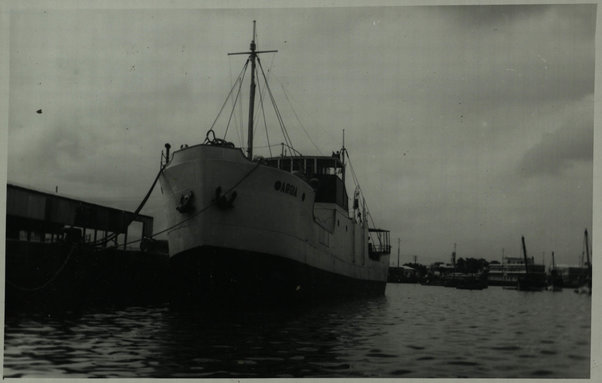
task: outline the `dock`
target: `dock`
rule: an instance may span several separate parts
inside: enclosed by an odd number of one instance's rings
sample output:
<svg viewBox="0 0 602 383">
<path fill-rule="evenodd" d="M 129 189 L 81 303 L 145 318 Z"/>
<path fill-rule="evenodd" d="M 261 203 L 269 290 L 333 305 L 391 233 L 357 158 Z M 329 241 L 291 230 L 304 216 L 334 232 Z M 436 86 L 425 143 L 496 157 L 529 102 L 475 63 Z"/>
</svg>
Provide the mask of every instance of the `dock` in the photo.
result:
<svg viewBox="0 0 602 383">
<path fill-rule="evenodd" d="M 165 242 L 152 240 L 153 218 L 149 216 L 11 184 L 7 184 L 6 249 L 5 258 L 6 302 L 7 311 L 16 308 L 39 308 L 82 307 L 93 304 L 148 303 L 165 299 L 167 287 L 168 250 Z"/>
</svg>

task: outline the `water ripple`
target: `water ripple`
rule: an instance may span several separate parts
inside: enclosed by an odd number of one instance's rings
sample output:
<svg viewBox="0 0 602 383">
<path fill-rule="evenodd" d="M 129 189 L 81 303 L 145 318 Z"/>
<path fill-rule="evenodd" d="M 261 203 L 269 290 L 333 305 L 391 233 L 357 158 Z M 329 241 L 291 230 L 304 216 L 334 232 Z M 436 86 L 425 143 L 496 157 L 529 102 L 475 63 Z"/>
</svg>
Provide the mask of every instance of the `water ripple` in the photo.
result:
<svg viewBox="0 0 602 383">
<path fill-rule="evenodd" d="M 527 294 L 492 287 L 477 294 L 463 294 L 454 289 L 413 285 L 388 285 L 386 298 L 308 308 L 232 314 L 178 312 L 166 306 L 130 307 L 115 309 L 93 308 L 87 311 L 59 316 L 13 313 L 5 318 L 4 378 L 310 378 L 314 377 L 341 378 L 451 378 L 465 376 L 471 378 L 589 378 L 591 299 L 575 299 L 570 292 Z M 554 315 L 549 315 L 549 307 L 563 307 Z"/>
</svg>

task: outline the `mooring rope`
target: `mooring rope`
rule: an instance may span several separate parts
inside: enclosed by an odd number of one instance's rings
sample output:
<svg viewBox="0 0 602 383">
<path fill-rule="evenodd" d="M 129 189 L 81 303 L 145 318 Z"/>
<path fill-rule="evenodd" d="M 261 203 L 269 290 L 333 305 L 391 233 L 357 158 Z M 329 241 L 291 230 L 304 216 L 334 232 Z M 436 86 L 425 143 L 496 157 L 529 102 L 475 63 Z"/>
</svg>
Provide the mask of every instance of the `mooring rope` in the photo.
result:
<svg viewBox="0 0 602 383">
<path fill-rule="evenodd" d="M 6 278 L 6 283 L 12 287 L 22 291 L 35 292 L 45 288 L 57 279 L 72 258 L 77 248 L 81 248 L 77 244 L 73 243 L 70 251 L 65 259 L 49 279 L 40 285 L 32 288 L 21 286 L 14 282 Z M 215 202 L 213 199 L 209 204 L 198 211 L 189 217 L 167 228 L 153 234 L 147 238 L 152 238 L 175 228 L 208 210 Z M 159 171 L 150 188 L 134 213 L 128 225 L 138 217 L 140 212 L 148 200 L 164 168 L 164 165 Z M 81 244 L 87 247 L 89 246 L 94 250 L 98 252 L 113 250 L 117 247 L 111 247 L 100 249 L 94 246 L 105 243 L 116 237 L 117 233 L 113 233 L 112 235 L 101 240 L 89 243 Z M 224 192 L 224 195 L 232 191 L 237 187 L 255 171 L 262 164 L 258 161 L 255 166 L 238 180 L 234 185 Z M 132 244 L 142 241 L 142 238 L 125 243 L 126 246 Z"/>
<path fill-rule="evenodd" d="M 162 172 L 163 172 L 164 166 L 162 166 L 156 176 L 150 188 L 141 202 L 137 208 L 133 213 L 132 218 L 127 223 L 126 227 L 130 225 L 140 214 L 140 212 L 145 205 L 149 198 L 157 183 Z M 113 233 L 106 237 L 96 241 L 92 242 L 87 242 L 86 245 L 95 246 L 104 245 L 110 241 L 115 239 L 118 235 L 118 233 Z"/>
<path fill-rule="evenodd" d="M 31 288 L 20 286 L 6 278 L 7 284 L 13 287 L 23 291 L 33 292 L 38 291 L 46 287 L 56 279 L 65 268 L 71 259 L 78 244 L 73 243 L 69 253 L 61 265 L 49 279 L 38 287 Z M 127 225 L 131 224 L 140 214 L 140 212 L 145 205 L 155 187 L 164 167 L 161 167 L 150 188 L 136 210 L 135 210 L 131 219 Z M 103 245 L 114 239 L 119 233 L 112 233 L 111 235 L 100 240 L 92 242 L 83 243 L 84 246 L 89 247 L 93 249 L 99 245 Z M 113 250 L 117 247 L 109 247 L 95 251 L 99 252 L 104 251 Z"/>
<path fill-rule="evenodd" d="M 46 287 L 55 280 L 67 265 L 75 251 L 76 247 L 76 244 L 72 244 L 71 250 L 61 265 L 50 278 L 50 279 L 45 282 L 41 285 L 33 288 L 29 288 L 21 286 L 11 281 L 7 277 L 6 281 L 9 285 L 17 289 L 22 291 L 33 292 L 41 290 Z"/>
</svg>

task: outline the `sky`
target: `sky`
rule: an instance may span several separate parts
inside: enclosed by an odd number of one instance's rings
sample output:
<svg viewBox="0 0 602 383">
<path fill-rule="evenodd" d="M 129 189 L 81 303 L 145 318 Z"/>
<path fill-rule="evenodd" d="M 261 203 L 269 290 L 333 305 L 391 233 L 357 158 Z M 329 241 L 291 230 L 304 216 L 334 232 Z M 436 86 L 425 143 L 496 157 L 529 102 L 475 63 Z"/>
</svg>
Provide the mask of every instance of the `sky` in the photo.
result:
<svg viewBox="0 0 602 383">
<path fill-rule="evenodd" d="M 257 49 L 279 51 L 260 56 L 295 148 L 304 154 L 328 154 L 341 148 L 344 128 L 347 149 L 376 226 L 391 230 L 392 263 L 397 263 L 397 241 L 399 237 L 401 263 L 412 262 L 415 255 L 419 263 L 449 262 L 455 243 L 458 256 L 501 261 L 502 255 L 521 257 L 521 236 L 525 237 L 529 256 L 549 265 L 553 250 L 557 264 L 579 264 L 583 250 L 583 231 L 592 227 L 593 196 L 594 96 L 596 5 L 418 6 L 335 7 L 227 9 L 14 9 L 9 17 L 7 182 L 73 197 L 133 211 L 147 192 L 159 169 L 161 151 L 167 141 L 174 147 L 202 143 L 246 58 L 226 54 L 247 50 L 252 36 L 252 20 L 257 20 Z M 226 139 L 245 146 L 246 111 L 237 110 Z M 157 188 L 142 213 L 155 216 L 155 232 L 165 227 L 160 194 Z M 267 118 L 270 144 L 283 142 L 276 120 Z M 256 146 L 266 146 L 263 124 L 256 134 Z M 225 119 L 220 119 L 214 129 L 220 138 L 225 134 Z M 258 154 L 268 154 L 265 148 L 257 148 Z"/>
</svg>

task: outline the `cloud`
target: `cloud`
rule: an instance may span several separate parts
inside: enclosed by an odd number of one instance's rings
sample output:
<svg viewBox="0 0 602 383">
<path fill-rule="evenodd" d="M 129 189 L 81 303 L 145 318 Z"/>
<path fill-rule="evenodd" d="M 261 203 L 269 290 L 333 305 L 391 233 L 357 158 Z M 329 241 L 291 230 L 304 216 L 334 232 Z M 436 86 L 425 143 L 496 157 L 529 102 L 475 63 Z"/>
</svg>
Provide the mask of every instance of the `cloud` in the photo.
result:
<svg viewBox="0 0 602 383">
<path fill-rule="evenodd" d="M 568 255 L 574 228 L 591 223 L 591 208 L 595 6 L 526 6 L 408 7 L 364 7 L 226 10 L 80 11 L 21 12 L 11 15 L 9 146 L 9 180 L 48 190 L 58 184 L 60 192 L 129 209 L 135 208 L 158 170 L 160 152 L 166 141 L 174 146 L 201 143 L 245 58 L 225 54 L 248 49 L 252 20 L 257 19 L 258 49 L 278 49 L 278 54 L 261 56 L 265 69 L 272 69 L 269 80 L 295 148 L 306 154 L 317 152 L 305 135 L 305 128 L 324 154 L 340 147 L 343 128 L 355 171 L 365 191 L 376 223 L 402 238 L 408 252 L 440 260 L 456 241 L 464 254 L 483 256 L 507 247 L 533 226 L 543 231 L 529 236 L 530 247 L 547 246 L 556 239 Z M 245 146 L 246 105 L 237 110 L 227 138 Z M 281 142 L 277 123 L 266 105 L 270 144 Z M 230 103 L 214 130 L 223 137 Z M 256 131 L 256 146 L 266 145 L 262 121 Z M 160 220 L 160 198 L 152 199 L 148 208 Z M 304 128 L 297 127 L 297 114 Z M 242 89 L 246 101 L 248 86 Z"/>
<path fill-rule="evenodd" d="M 582 105 L 567 112 L 560 112 L 565 114 L 559 116 L 558 127 L 550 133 L 544 133 L 538 143 L 530 148 L 524 155 L 519 165 L 520 174 L 529 177 L 540 175 L 558 175 L 572 166 L 576 162 L 593 162 L 593 97 L 587 97 Z"/>
<path fill-rule="evenodd" d="M 540 22 L 543 17 L 551 21 L 554 19 L 555 28 L 561 30 L 565 28 L 567 24 L 562 20 L 571 20 L 578 19 L 582 20 L 578 32 L 589 37 L 591 29 L 595 24 L 596 14 L 596 4 L 581 4 L 577 6 L 558 4 L 534 4 L 530 5 L 489 5 L 440 7 L 460 28 L 465 29 L 479 28 L 483 31 L 489 31 L 494 32 L 502 28 L 512 27 L 519 23 L 530 23 L 534 25 Z M 575 28 L 571 28 L 571 33 L 575 32 Z M 561 20 L 557 19 L 561 15 Z"/>
</svg>

